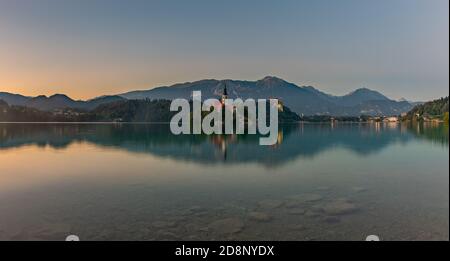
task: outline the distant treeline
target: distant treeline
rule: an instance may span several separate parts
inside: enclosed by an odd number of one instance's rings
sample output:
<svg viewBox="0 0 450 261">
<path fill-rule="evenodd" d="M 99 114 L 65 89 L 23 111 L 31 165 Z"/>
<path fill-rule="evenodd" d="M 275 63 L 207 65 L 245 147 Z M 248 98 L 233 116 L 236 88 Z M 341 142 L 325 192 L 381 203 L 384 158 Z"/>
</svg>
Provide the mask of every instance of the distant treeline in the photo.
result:
<svg viewBox="0 0 450 261">
<path fill-rule="evenodd" d="M 109 103 L 101 105 L 90 112 L 92 116 L 91 121 L 112 121 L 135 122 L 170 122 L 170 120 L 176 112 L 170 112 L 170 105 L 171 101 L 167 100 L 152 100 L 146 99 L 144 100 L 128 100 Z"/>
<path fill-rule="evenodd" d="M 301 121 L 310 122 L 329 122 L 333 121 L 346 122 L 365 122 L 370 120 L 372 118 L 369 116 L 340 116 L 336 117 L 328 115 L 315 115 L 313 116 L 305 116 L 301 117 Z"/>
<path fill-rule="evenodd" d="M 124 100 L 107 103 L 99 106 L 92 110 L 87 110 L 67 108 L 50 111 L 43 111 L 29 107 L 19 106 L 11 106 L 0 99 L 0 122 L 170 122 L 171 118 L 178 112 L 170 112 L 170 100 L 155 100 L 145 99 L 143 100 Z M 449 98 L 446 97 L 419 105 L 415 107 L 402 118 L 404 120 L 419 120 L 438 119 L 448 122 L 449 102 Z M 371 120 L 371 116 L 345 116 L 335 117 L 328 115 L 300 116 L 284 105 L 283 108 L 279 113 L 279 122 L 296 122 L 300 121 L 311 122 L 328 122 L 336 120 L 342 122 L 365 122 Z"/>
<path fill-rule="evenodd" d="M 21 106 L 10 106 L 2 100 L 0 100 L 0 122 L 38 122 L 67 121 L 66 117 L 58 117 L 49 112 L 41 111 L 37 109 Z"/>
<path fill-rule="evenodd" d="M 435 100 L 419 105 L 415 106 L 412 110 L 408 112 L 406 118 L 410 120 L 413 120 L 431 119 L 435 118 L 445 120 L 443 121 L 448 122 L 449 118 L 449 97 L 446 97 Z"/>
<path fill-rule="evenodd" d="M 10 106 L 5 102 L 0 100 L 0 121 L 5 122 L 111 122 L 115 121 L 120 122 L 169 122 L 175 112 L 170 112 L 170 101 L 166 100 L 128 100 L 113 102 L 101 105 L 94 109 L 89 111 L 85 110 L 68 108 L 49 111 L 42 111 L 32 108 L 21 106 Z"/>
<path fill-rule="evenodd" d="M 55 110 L 50 112 L 22 106 L 10 106 L 5 102 L 0 100 L 0 122 L 170 122 L 171 118 L 178 112 L 171 112 L 170 109 L 171 100 L 154 100 L 146 99 L 144 100 L 126 100 L 113 102 L 101 105 L 92 110 L 88 111 L 77 109 L 68 109 Z M 293 122 L 300 121 L 300 117 L 288 108 L 284 106 L 282 111 L 279 112 L 279 122 Z"/>
</svg>

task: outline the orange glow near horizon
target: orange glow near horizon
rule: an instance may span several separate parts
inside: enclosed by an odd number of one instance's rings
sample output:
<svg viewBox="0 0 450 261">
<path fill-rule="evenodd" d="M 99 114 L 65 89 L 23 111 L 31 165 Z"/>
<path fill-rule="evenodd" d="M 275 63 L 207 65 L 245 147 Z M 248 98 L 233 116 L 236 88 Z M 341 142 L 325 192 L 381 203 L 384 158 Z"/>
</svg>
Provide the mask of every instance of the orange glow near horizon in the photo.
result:
<svg viewBox="0 0 450 261">
<path fill-rule="evenodd" d="M 39 70 L 35 72 L 10 73 L 0 76 L 0 92 L 6 92 L 28 96 L 33 96 L 43 95 L 50 96 L 54 94 L 64 94 L 75 100 L 85 100 L 104 95 L 113 95 L 136 90 L 145 90 L 164 85 L 164 83 L 171 84 L 172 81 L 161 78 L 154 81 L 148 81 L 144 80 L 138 81 L 128 81 L 124 79 L 118 79 L 119 72 L 115 73 L 111 73 L 109 79 L 100 73 L 98 79 L 94 75 L 76 74 L 76 73 L 69 75 L 59 72 L 54 75 L 59 75 L 51 80 L 47 79 L 48 74 L 42 74 Z"/>
</svg>

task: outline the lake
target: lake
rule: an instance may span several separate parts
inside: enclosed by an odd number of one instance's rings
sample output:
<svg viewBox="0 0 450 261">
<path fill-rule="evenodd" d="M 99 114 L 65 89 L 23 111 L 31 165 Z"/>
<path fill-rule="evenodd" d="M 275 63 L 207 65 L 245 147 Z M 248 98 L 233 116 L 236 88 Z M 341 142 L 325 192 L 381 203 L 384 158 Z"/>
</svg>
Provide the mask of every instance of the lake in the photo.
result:
<svg viewBox="0 0 450 261">
<path fill-rule="evenodd" d="M 379 123 L 367 124 L 293 124 L 280 127 L 277 145 L 260 147 L 257 135 L 199 135 L 173 136 L 165 124 L 22 124 L 0 123 L 0 240 L 64 240 L 67 235 L 75 234 L 82 240 L 363 240 L 369 235 L 377 235 L 383 240 L 449 240 L 449 127 L 441 124 L 419 124 L 415 125 Z"/>
</svg>

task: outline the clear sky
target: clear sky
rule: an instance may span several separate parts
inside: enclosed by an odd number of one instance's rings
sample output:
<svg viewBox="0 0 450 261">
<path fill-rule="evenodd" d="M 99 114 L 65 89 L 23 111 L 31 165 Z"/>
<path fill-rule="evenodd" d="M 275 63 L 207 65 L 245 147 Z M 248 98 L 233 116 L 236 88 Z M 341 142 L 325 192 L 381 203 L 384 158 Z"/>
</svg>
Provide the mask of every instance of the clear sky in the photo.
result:
<svg viewBox="0 0 450 261">
<path fill-rule="evenodd" d="M 136 0 L 0 0 L 0 90 L 28 95 L 64 93 L 74 98 L 83 99 L 105 94 L 110 94 L 208 78 L 256 80 L 268 75 L 274 75 L 299 85 L 312 85 L 331 94 L 340 95 L 361 87 L 378 90 L 393 98 L 403 97 L 413 100 L 428 100 L 449 94 L 449 0 L 271 0 L 166 0 L 162 1 Z"/>
</svg>

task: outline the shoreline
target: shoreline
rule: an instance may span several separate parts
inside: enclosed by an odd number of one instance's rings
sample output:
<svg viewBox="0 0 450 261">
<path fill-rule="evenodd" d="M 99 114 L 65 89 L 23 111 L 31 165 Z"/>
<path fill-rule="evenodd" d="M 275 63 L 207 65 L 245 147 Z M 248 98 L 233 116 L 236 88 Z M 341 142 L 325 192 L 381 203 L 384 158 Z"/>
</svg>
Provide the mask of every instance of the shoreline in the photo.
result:
<svg viewBox="0 0 450 261">
<path fill-rule="evenodd" d="M 104 122 L 99 121 L 97 122 L 69 122 L 71 121 L 63 122 L 64 121 L 58 122 L 1 122 L 0 120 L 0 124 L 103 124 L 108 125 L 115 124 L 119 125 L 120 124 L 148 124 L 169 125 L 171 122 L 116 122 L 112 121 Z M 379 124 L 377 123 L 392 124 L 413 123 L 410 119 L 406 121 L 389 122 L 381 121 L 316 121 L 318 122 L 310 121 L 286 122 L 281 122 L 278 124 L 283 125 L 306 124 Z M 418 123 L 435 123 L 444 124 L 444 121 L 418 121 L 414 123 Z"/>
</svg>

